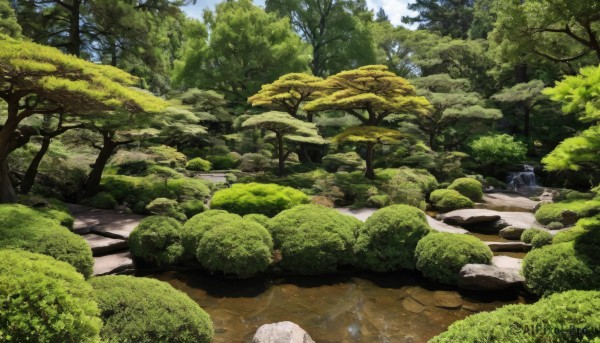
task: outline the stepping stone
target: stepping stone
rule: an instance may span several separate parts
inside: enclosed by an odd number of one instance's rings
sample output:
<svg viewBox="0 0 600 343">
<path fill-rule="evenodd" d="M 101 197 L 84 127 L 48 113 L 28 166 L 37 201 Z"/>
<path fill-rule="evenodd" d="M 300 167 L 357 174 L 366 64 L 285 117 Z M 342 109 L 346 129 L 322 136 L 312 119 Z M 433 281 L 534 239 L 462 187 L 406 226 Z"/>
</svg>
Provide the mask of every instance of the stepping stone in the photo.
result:
<svg viewBox="0 0 600 343">
<path fill-rule="evenodd" d="M 411 312 L 414 313 L 422 313 L 425 308 L 423 305 L 411 297 L 407 297 L 402 300 L 402 305 L 406 310 Z"/>
<path fill-rule="evenodd" d="M 440 232 L 452 233 L 459 234 L 467 234 L 470 233 L 466 230 L 449 225 L 441 221 L 439 221 L 435 219 L 428 216 L 426 216 L 429 226 L 433 229 Z"/>
<path fill-rule="evenodd" d="M 533 210 L 539 202 L 517 194 L 505 193 L 487 193 L 483 195 L 484 204 L 483 202 L 484 208 L 488 208 L 499 211 L 519 211 L 532 212 Z"/>
<path fill-rule="evenodd" d="M 525 279 L 520 273 L 522 260 L 505 256 L 494 256 L 491 265 L 479 264 L 468 264 L 463 267 L 460 272 L 460 276 L 458 284 L 462 288 L 474 290 L 502 290 L 511 287 L 520 286 L 524 283 Z"/>
<path fill-rule="evenodd" d="M 138 225 L 143 216 L 130 216 L 120 215 L 115 215 L 114 220 L 107 223 L 100 224 L 91 228 L 91 233 L 108 237 L 119 239 L 127 239 L 133 230 Z"/>
<path fill-rule="evenodd" d="M 128 244 L 127 240 L 111 238 L 93 234 L 87 234 L 82 236 L 90 246 L 92 250 L 94 256 L 99 256 L 128 249 Z"/>
<path fill-rule="evenodd" d="M 442 221 L 445 223 L 453 225 L 459 225 L 459 226 L 472 224 L 483 223 L 491 223 L 501 219 L 500 212 L 490 210 L 482 209 L 463 209 L 453 211 L 443 214 L 438 215 L 437 219 Z"/>
<path fill-rule="evenodd" d="M 508 256 L 494 256 L 492 259 L 491 265 L 499 268 L 506 269 L 512 269 L 518 272 L 521 270 L 522 266 L 522 259 L 510 257 Z"/>
<path fill-rule="evenodd" d="M 483 242 L 494 252 L 526 252 L 532 249 L 531 245 L 523 242 Z"/>
<path fill-rule="evenodd" d="M 130 274 L 134 272 L 135 268 L 131 253 L 129 252 L 124 252 L 122 253 L 108 255 L 100 257 L 95 257 L 94 260 L 95 260 L 93 272 L 93 276 L 107 275 L 112 274 Z"/>
<path fill-rule="evenodd" d="M 456 309 L 462 307 L 462 299 L 460 295 L 456 292 L 444 291 L 434 291 L 433 296 L 436 301 L 436 306 L 441 308 L 452 309 Z"/>
</svg>

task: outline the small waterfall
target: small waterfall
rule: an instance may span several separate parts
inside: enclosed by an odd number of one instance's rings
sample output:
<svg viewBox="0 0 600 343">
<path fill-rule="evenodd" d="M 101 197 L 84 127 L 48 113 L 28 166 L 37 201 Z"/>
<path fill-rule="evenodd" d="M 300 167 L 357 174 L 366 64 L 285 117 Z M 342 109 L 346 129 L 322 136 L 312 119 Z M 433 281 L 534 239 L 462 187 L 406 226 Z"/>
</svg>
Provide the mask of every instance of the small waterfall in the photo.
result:
<svg viewBox="0 0 600 343">
<path fill-rule="evenodd" d="M 507 185 L 509 189 L 516 190 L 524 188 L 537 188 L 536 176 L 534 172 L 534 167 L 527 165 L 523 165 L 523 170 L 518 172 L 509 172 L 507 179 Z"/>
</svg>

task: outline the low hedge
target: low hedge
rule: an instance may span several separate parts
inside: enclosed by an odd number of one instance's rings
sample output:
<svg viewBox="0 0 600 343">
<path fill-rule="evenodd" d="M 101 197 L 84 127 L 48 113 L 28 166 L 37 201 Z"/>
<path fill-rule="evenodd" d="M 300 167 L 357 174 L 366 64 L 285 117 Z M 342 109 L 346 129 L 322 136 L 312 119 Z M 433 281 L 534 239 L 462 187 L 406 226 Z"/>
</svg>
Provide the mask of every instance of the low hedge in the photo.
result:
<svg viewBox="0 0 600 343">
<path fill-rule="evenodd" d="M 434 207 L 440 211 L 447 212 L 459 209 L 467 208 L 471 208 L 475 205 L 470 199 L 462 195 L 455 190 L 447 189 L 441 189 L 433 191 L 430 195 L 430 200 Z"/>
<path fill-rule="evenodd" d="M 480 202 L 483 198 L 482 184 L 478 181 L 472 178 L 458 178 L 453 181 L 448 187 L 448 189 L 456 190 L 457 192 L 475 202 Z"/>
<path fill-rule="evenodd" d="M 60 261 L 66 262 L 72 265 L 87 278 L 91 275 L 94 262 L 91 249 L 82 237 L 71 232 L 57 221 L 47 218 L 42 214 L 32 209 L 22 205 L 2 204 L 0 208 L 0 248 L 20 249 L 51 256 Z"/>
<path fill-rule="evenodd" d="M 521 235 L 521 242 L 532 244 L 533 248 L 538 248 L 542 246 L 547 245 L 552 243 L 553 237 L 551 233 L 546 230 L 537 228 L 531 228 L 524 231 Z"/>
<path fill-rule="evenodd" d="M 300 204 L 308 203 L 310 199 L 307 195 L 300 191 L 295 189 L 274 184 L 268 184 L 251 183 L 247 184 L 235 184 L 230 188 L 217 191 L 214 195 L 211 202 L 211 208 L 224 210 L 241 215 L 253 213 L 263 214 L 267 216 L 271 217 L 284 210 Z"/>
<path fill-rule="evenodd" d="M 100 333 L 102 339 L 107 342 L 125 342 L 148 343 L 162 342 L 193 343 L 210 343 L 214 334 L 214 330 L 209 315 L 184 293 L 175 289 L 165 282 L 152 279 L 127 276 L 104 276 L 92 278 L 90 282 L 94 289 L 93 295 L 99 306 L 104 325 Z"/>
<path fill-rule="evenodd" d="M 183 256 L 183 248 L 181 244 L 181 234 L 182 228 L 180 223 L 176 220 L 172 218 L 163 216 L 152 216 L 143 219 L 131 233 L 129 237 L 129 243 L 130 249 L 133 255 L 142 259 L 153 262 L 159 265 L 176 263 Z"/>
<path fill-rule="evenodd" d="M 354 250 L 357 255 L 357 265 L 379 272 L 392 271 L 400 269 L 415 269 L 416 265 L 414 254 L 418 241 L 428 234 L 431 230 L 426 220 L 425 213 L 417 208 L 406 205 L 393 205 L 376 211 L 362 226 L 359 231 Z"/>
<path fill-rule="evenodd" d="M 146 210 L 150 213 L 154 215 L 164 216 L 172 218 L 182 222 L 188 219 L 184 213 L 182 208 L 176 200 L 165 198 L 157 198 L 152 201 L 146 206 Z"/>
<path fill-rule="evenodd" d="M 530 305 L 508 305 L 494 311 L 475 314 L 452 324 L 447 331 L 433 338 L 429 343 L 451 343 L 512 342 L 526 343 L 549 342 L 597 342 L 600 337 L 600 325 L 598 321 L 600 314 L 600 292 L 594 291 L 570 291 L 564 293 L 556 294 Z"/>
<path fill-rule="evenodd" d="M 336 210 L 317 205 L 301 205 L 281 212 L 270 220 L 267 226 L 273 237 L 275 248 L 281 252 L 282 259 L 279 264 L 283 269 L 300 274 L 317 274 L 335 271 L 339 265 L 350 264 L 353 260 L 353 248 L 357 231 L 362 223 L 356 218 L 342 214 Z"/>
<path fill-rule="evenodd" d="M 456 284 L 459 279 L 459 272 L 464 265 L 472 263 L 479 264 L 487 264 L 491 263 L 493 254 L 489 247 L 479 239 L 473 236 L 448 233 L 433 233 L 426 236 L 418 242 L 415 252 L 416 268 L 423 273 L 425 277 L 442 283 L 451 284 Z"/>
<path fill-rule="evenodd" d="M 0 342 L 98 342 L 102 323 L 99 317 L 100 312 L 97 305 L 93 300 L 92 288 L 76 270 L 70 265 L 47 256 L 19 250 L 0 250 Z"/>
<path fill-rule="evenodd" d="M 187 170 L 196 171 L 210 171 L 212 166 L 210 161 L 205 160 L 199 157 L 197 157 L 190 160 L 186 163 L 186 168 Z"/>
<path fill-rule="evenodd" d="M 82 202 L 84 205 L 96 208 L 103 209 L 114 209 L 118 204 L 117 200 L 108 192 L 100 192 L 89 198 L 84 199 Z"/>
<path fill-rule="evenodd" d="M 546 204 L 542 205 L 535 213 L 536 220 L 543 225 L 547 225 L 553 222 L 561 222 L 562 224 L 569 225 L 574 223 L 568 222 L 564 222 L 563 215 L 562 215 L 564 211 L 571 211 L 577 214 L 579 218 L 592 216 L 600 212 L 600 199 L 593 200 L 579 200 Z"/>
</svg>

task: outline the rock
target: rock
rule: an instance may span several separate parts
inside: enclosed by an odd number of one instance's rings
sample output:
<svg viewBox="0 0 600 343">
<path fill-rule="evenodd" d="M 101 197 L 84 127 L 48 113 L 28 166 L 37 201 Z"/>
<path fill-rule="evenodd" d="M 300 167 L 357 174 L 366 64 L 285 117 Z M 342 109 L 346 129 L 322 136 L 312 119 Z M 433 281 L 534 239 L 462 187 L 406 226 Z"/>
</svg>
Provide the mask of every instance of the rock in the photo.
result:
<svg viewBox="0 0 600 343">
<path fill-rule="evenodd" d="M 436 219 L 441 220 L 445 223 L 453 225 L 466 225 L 480 223 L 489 223 L 497 221 L 501 218 L 499 212 L 490 210 L 482 209 L 462 209 L 438 215 Z"/>
<path fill-rule="evenodd" d="M 460 234 L 467 234 L 468 232 L 469 231 L 463 229 L 452 226 L 445 223 L 437 220 L 428 216 L 426 216 L 427 220 L 428 223 L 431 228 L 437 231 L 442 232 Z"/>
<path fill-rule="evenodd" d="M 253 343 L 316 343 L 311 338 L 308 333 L 296 324 L 288 321 L 270 324 L 266 324 L 259 327 L 252 340 Z"/>
<path fill-rule="evenodd" d="M 531 244 L 523 243 L 525 242 L 483 242 L 494 252 L 526 252 L 531 250 Z"/>
<path fill-rule="evenodd" d="M 561 213 L 561 219 L 558 221 L 560 222 L 565 226 L 570 226 L 575 224 L 579 219 L 579 215 L 576 213 L 570 210 L 563 210 Z"/>
<path fill-rule="evenodd" d="M 492 227 L 499 230 L 510 226 L 521 229 L 536 228 L 542 228 L 543 226 L 536 221 L 534 213 L 526 212 L 499 212 L 501 219 L 493 223 Z"/>
<path fill-rule="evenodd" d="M 139 215 L 128 214 L 124 214 L 108 210 L 97 209 L 79 205 L 71 204 L 67 204 L 68 209 L 75 218 L 74 231 L 80 234 L 84 234 L 93 233 L 102 236 L 119 239 L 127 239 L 132 231 L 144 217 Z"/>
<path fill-rule="evenodd" d="M 508 288 L 522 285 L 524 281 L 524 277 L 520 275 L 520 259 L 515 259 L 503 256 L 497 256 L 503 259 L 493 258 L 492 265 L 478 264 L 467 264 L 461 269 L 458 283 L 459 287 L 472 290 L 484 290 L 488 291 L 497 290 L 503 290 Z"/>
<path fill-rule="evenodd" d="M 412 287 L 407 290 L 407 294 L 413 299 L 421 304 L 425 306 L 434 306 L 436 305 L 436 301 L 432 296 L 432 292 L 420 287 Z"/>
<path fill-rule="evenodd" d="M 531 212 L 537 204 L 538 202 L 532 200 L 523 196 L 517 194 L 507 193 L 488 193 L 483 195 L 484 204 L 485 208 L 486 208 L 498 211 L 522 211 Z"/>
<path fill-rule="evenodd" d="M 445 291 L 435 291 L 433 296 L 436 301 L 436 306 L 443 308 L 450 309 L 456 309 L 462 307 L 462 299 L 459 294 L 455 292 Z"/>
<path fill-rule="evenodd" d="M 90 246 L 92 250 L 94 256 L 99 256 L 108 254 L 114 252 L 122 251 L 128 249 L 128 244 L 127 240 L 110 238 L 93 234 L 87 234 L 82 236 Z"/>
<path fill-rule="evenodd" d="M 129 274 L 134 272 L 135 268 L 131 253 L 129 252 L 123 252 L 123 253 L 108 255 L 94 258 L 95 262 L 94 264 L 93 275 L 96 276 L 112 274 Z"/>
<path fill-rule="evenodd" d="M 407 297 L 402 300 L 402 306 L 408 311 L 415 313 L 422 313 L 425 308 L 423 305 L 411 297 Z"/>
<path fill-rule="evenodd" d="M 499 236 L 502 238 L 509 240 L 520 240 L 521 234 L 527 229 L 523 228 L 519 228 L 511 226 L 509 226 L 504 228 L 499 231 Z"/>
</svg>

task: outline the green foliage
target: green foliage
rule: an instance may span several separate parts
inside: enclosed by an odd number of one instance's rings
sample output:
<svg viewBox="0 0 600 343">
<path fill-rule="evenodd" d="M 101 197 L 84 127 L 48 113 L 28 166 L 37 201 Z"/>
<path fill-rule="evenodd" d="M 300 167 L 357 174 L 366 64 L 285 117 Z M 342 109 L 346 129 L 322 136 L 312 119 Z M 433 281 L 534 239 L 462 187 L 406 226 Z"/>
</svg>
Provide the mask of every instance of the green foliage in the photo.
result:
<svg viewBox="0 0 600 343">
<path fill-rule="evenodd" d="M 272 164 L 270 159 L 262 154 L 256 153 L 249 153 L 242 155 L 239 167 L 241 171 L 246 172 L 252 172 L 265 171 L 271 168 Z"/>
<path fill-rule="evenodd" d="M 261 225 L 265 227 L 267 227 L 267 225 L 269 221 L 269 217 L 266 216 L 262 214 L 248 214 L 243 216 L 243 219 L 247 220 L 252 221 Z"/>
<path fill-rule="evenodd" d="M 209 315 L 184 293 L 175 289 L 165 282 L 147 278 L 128 276 L 104 276 L 92 278 L 90 282 L 94 290 L 94 297 L 99 305 L 104 324 L 100 334 L 103 340 L 107 342 L 131 342 L 148 343 L 153 342 L 210 343 L 215 333 Z"/>
<path fill-rule="evenodd" d="M 74 234 L 54 220 L 45 217 L 37 211 L 21 205 L 0 205 L 0 248 L 21 249 L 50 256 L 73 265 L 76 269 L 86 277 L 91 275 L 94 262 L 89 245 L 78 235 Z"/>
<path fill-rule="evenodd" d="M 82 201 L 82 204 L 92 207 L 102 209 L 114 209 L 118 204 L 117 200 L 108 192 L 100 192 L 95 195 Z"/>
<path fill-rule="evenodd" d="M 146 210 L 150 213 L 156 215 L 169 217 L 177 220 L 181 222 L 185 221 L 187 218 L 182 209 L 177 201 L 171 199 L 163 198 L 157 198 L 152 201 L 146 206 Z"/>
<path fill-rule="evenodd" d="M 240 163 L 240 158 L 235 156 L 230 153 L 225 155 L 215 155 L 207 156 L 207 160 L 211 163 L 214 170 L 228 170 L 236 167 Z"/>
<path fill-rule="evenodd" d="M 472 157 L 478 162 L 484 165 L 491 166 L 503 166 L 513 164 L 515 164 L 524 160 L 527 148 L 522 142 L 515 141 L 513 137 L 507 134 L 494 134 L 496 135 L 483 136 L 473 141 L 470 145 L 472 152 Z"/>
<path fill-rule="evenodd" d="M 596 170 L 600 164 L 600 159 L 597 152 L 600 148 L 600 125 L 590 127 L 574 137 L 568 138 L 562 142 L 549 154 L 542 159 L 546 169 L 551 171 L 572 170 L 578 171 L 583 169 L 586 170 Z"/>
<path fill-rule="evenodd" d="M 434 206 L 439 210 L 443 212 L 447 212 L 459 209 L 466 208 L 472 208 L 474 204 L 470 199 L 462 195 L 458 192 L 454 190 L 448 189 L 440 189 L 433 191 L 430 195 L 430 200 Z"/>
<path fill-rule="evenodd" d="M 581 121 L 596 122 L 600 121 L 600 106 L 598 90 L 598 85 L 600 82 L 600 66 L 590 66 L 581 69 L 579 75 L 566 77 L 561 81 L 556 83 L 555 87 L 546 89 L 544 93 L 550 96 L 552 100 L 562 102 L 564 105 L 562 109 L 564 113 L 577 113 Z"/>
<path fill-rule="evenodd" d="M 57 199 L 51 198 L 44 198 L 34 195 L 21 195 L 17 198 L 19 203 L 32 208 L 39 212 L 44 216 L 50 219 L 53 219 L 57 221 L 63 226 L 68 228 L 72 228 L 74 223 L 74 217 L 70 213 L 64 203 Z"/>
<path fill-rule="evenodd" d="M 356 127 L 352 127 L 345 130 L 333 138 L 334 143 L 346 142 L 359 143 L 368 143 L 395 144 L 406 136 L 397 130 L 374 126 L 358 126 Z"/>
<path fill-rule="evenodd" d="M 172 218 L 163 216 L 152 216 L 144 218 L 132 232 L 129 238 L 129 244 L 132 254 L 145 260 L 153 262 L 159 265 L 176 263 L 181 257 L 183 253 L 183 248 L 181 244 L 181 234 L 182 228 L 180 223 L 176 220 Z"/>
<path fill-rule="evenodd" d="M 451 325 L 447 331 L 433 338 L 429 343 L 447 343 L 514 342 L 525 343 L 548 342 L 593 342 L 598 340 L 598 326 L 597 319 L 600 313 L 600 292 L 594 291 L 570 291 L 564 293 L 556 294 L 530 305 L 509 305 L 493 311 L 474 314 Z"/>
<path fill-rule="evenodd" d="M 562 223 L 558 222 L 552 222 L 545 226 L 549 230 L 559 230 L 564 228 L 564 225 Z"/>
<path fill-rule="evenodd" d="M 562 189 L 553 196 L 553 201 L 558 202 L 562 201 L 585 200 L 592 200 L 596 195 L 592 192 L 581 192 L 569 189 Z"/>
<path fill-rule="evenodd" d="M 42 343 L 61 342 L 98 342 L 98 335 L 102 326 L 97 305 L 92 299 L 92 288 L 72 266 L 47 256 L 16 250 L 0 250 L 0 342 L 38 342 Z"/>
<path fill-rule="evenodd" d="M 263 214 L 271 217 L 284 210 L 295 206 L 301 204 L 310 202 L 308 196 L 299 190 L 274 184 L 268 184 L 251 183 L 247 184 L 234 184 L 231 188 L 218 191 L 214 194 L 211 203 L 211 208 L 224 210 L 241 215 L 253 213 Z"/>
<path fill-rule="evenodd" d="M 175 148 L 163 145 L 149 147 L 149 150 L 153 155 L 154 158 L 157 163 L 168 166 L 173 168 L 178 167 L 185 165 L 187 158 L 184 154 L 178 151 Z"/>
<path fill-rule="evenodd" d="M 417 0 L 407 6 L 409 10 L 417 13 L 414 17 L 406 16 L 402 16 L 402 22 L 413 25 L 419 23 L 418 29 L 427 29 L 427 30 L 438 33 L 443 36 L 450 36 L 454 38 L 467 38 L 469 27 L 473 19 L 473 6 L 472 1 L 464 0 L 449 2 L 434 0 Z"/>
<path fill-rule="evenodd" d="M 425 213 L 416 208 L 406 205 L 393 205 L 377 211 L 367 219 L 364 225 L 360 227 L 354 251 L 357 255 L 357 265 L 379 272 L 392 271 L 400 269 L 416 269 L 414 254 L 418 241 L 428 234 L 431 230 L 426 220 Z"/>
<path fill-rule="evenodd" d="M 482 184 L 478 181 L 472 178 L 460 178 L 454 180 L 448 187 L 448 189 L 456 190 L 457 192 L 475 202 L 482 201 L 483 197 Z"/>
<path fill-rule="evenodd" d="M 522 242 L 527 243 L 532 243 L 532 241 L 535 237 L 539 235 L 542 236 L 546 233 L 548 233 L 548 231 L 542 229 L 536 228 L 529 228 L 522 232 L 521 236 L 520 238 Z"/>
<path fill-rule="evenodd" d="M 322 160 L 323 166 L 328 172 L 337 172 L 338 170 L 349 171 L 353 171 L 359 169 L 363 169 L 365 166 L 365 161 L 355 152 L 349 152 L 347 153 L 338 153 L 326 155 Z"/>
<path fill-rule="evenodd" d="M 10 36 L 14 38 L 20 38 L 22 30 L 20 25 L 18 23 L 16 18 L 15 13 L 8 0 L 2 0 L 0 3 L 0 34 L 4 34 Z"/>
<path fill-rule="evenodd" d="M 563 211 L 571 211 L 576 213 L 580 217 L 588 217 L 600 212 L 600 202 L 599 198 L 594 200 L 578 200 L 566 202 L 561 202 L 546 204 L 539 207 L 535 214 L 536 220 L 543 225 L 547 225 L 553 222 L 563 222 Z"/>
<path fill-rule="evenodd" d="M 459 279 L 459 272 L 463 266 L 470 263 L 481 264 L 490 264 L 493 254 L 489 247 L 478 238 L 467 235 L 463 235 L 448 233 L 433 233 L 426 236 L 418 242 L 415 252 L 416 266 L 423 274 L 426 277 L 442 283 L 451 284 L 456 284 Z"/>
<path fill-rule="evenodd" d="M 270 234 L 262 225 L 250 220 L 241 219 L 219 223 L 204 233 L 198 243 L 196 254 L 197 259 L 207 270 L 236 275 L 240 277 L 249 277 L 266 270 L 271 262 L 273 243 Z"/>
<path fill-rule="evenodd" d="M 280 264 L 283 269 L 302 274 L 317 274 L 336 271 L 337 266 L 351 263 L 353 259 L 353 248 L 356 233 L 361 225 L 360 221 L 354 218 L 340 213 L 336 210 L 317 205 L 301 205 L 281 212 L 270 220 L 267 226 L 273 237 L 275 248 L 281 252 L 282 258 Z"/>
<path fill-rule="evenodd" d="M 212 166 L 211 167 L 211 162 L 203 159 L 199 157 L 189 160 L 186 164 L 186 169 L 194 171 L 210 171 Z"/>
<path fill-rule="evenodd" d="M 191 200 L 186 200 L 179 204 L 180 206 L 187 218 L 191 218 L 196 215 L 205 211 L 205 206 L 203 200 L 193 199 Z"/>
<path fill-rule="evenodd" d="M 183 246 L 187 257 L 195 256 L 197 247 L 200 240 L 204 234 L 220 224 L 225 223 L 241 221 L 241 216 L 221 210 L 214 210 L 212 209 L 199 214 L 189 219 L 183 226 L 182 234 L 181 234 Z"/>
<path fill-rule="evenodd" d="M 543 232 L 537 234 L 532 238 L 531 243 L 533 249 L 541 248 L 542 247 L 553 243 L 553 237 L 551 233 L 547 231 L 543 231 Z"/>
</svg>

